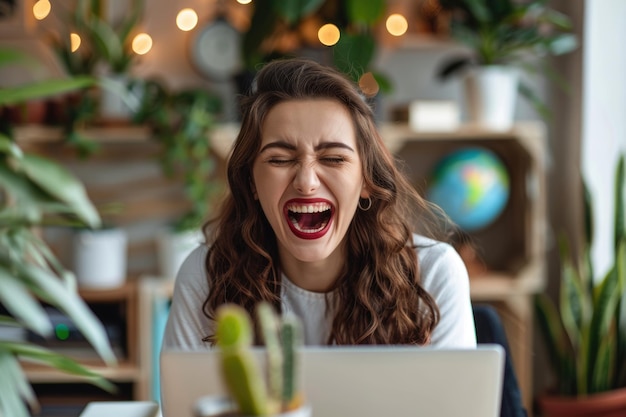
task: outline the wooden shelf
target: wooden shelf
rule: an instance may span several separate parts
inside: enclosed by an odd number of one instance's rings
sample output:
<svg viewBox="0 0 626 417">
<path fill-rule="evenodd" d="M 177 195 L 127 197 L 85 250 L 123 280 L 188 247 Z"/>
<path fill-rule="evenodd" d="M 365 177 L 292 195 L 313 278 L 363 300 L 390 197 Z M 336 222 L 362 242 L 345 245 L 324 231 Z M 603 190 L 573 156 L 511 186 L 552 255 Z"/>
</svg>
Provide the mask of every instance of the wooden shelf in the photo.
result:
<svg viewBox="0 0 626 417">
<path fill-rule="evenodd" d="M 99 142 L 116 143 L 141 142 L 149 140 L 152 134 L 149 126 L 140 126 L 131 125 L 127 126 L 91 127 L 77 131 L 78 133 L 85 137 Z M 65 135 L 62 127 L 54 127 L 39 125 L 23 125 L 15 128 L 14 131 L 16 141 L 21 144 L 38 144 L 56 142 L 62 141 Z"/>
<path fill-rule="evenodd" d="M 24 367 L 25 374 L 31 383 L 72 383 L 87 382 L 87 378 L 76 375 L 64 373 L 54 369 L 41 365 L 25 364 Z M 119 366 L 110 367 L 103 365 L 94 365 L 92 366 L 86 365 L 87 368 L 101 375 L 112 382 L 134 382 L 140 377 L 140 368 L 132 363 L 125 362 L 118 365 Z"/>
<path fill-rule="evenodd" d="M 526 266 L 523 271 L 514 274 L 509 272 L 490 272 L 486 274 L 473 276 L 470 277 L 470 292 L 472 300 L 476 302 L 485 301 L 504 301 L 512 297 L 526 296 L 535 294 L 542 290 L 545 285 L 543 278 L 543 267 L 538 263 L 534 263 Z"/>
<path fill-rule="evenodd" d="M 97 314 L 103 314 L 109 317 L 110 311 L 114 312 L 114 320 L 123 320 L 120 324 L 125 332 L 121 340 L 124 345 L 114 347 L 119 362 L 115 365 L 107 367 L 89 345 L 81 346 L 68 345 L 58 348 L 57 352 L 68 355 L 84 366 L 114 383 L 130 384 L 133 388 L 133 398 L 139 399 L 136 394 L 139 390 L 138 386 L 142 375 L 141 362 L 138 357 L 138 337 L 137 282 L 129 279 L 125 284 L 118 287 L 104 289 L 78 288 L 79 293 L 85 302 Z M 63 372 L 38 363 L 23 361 L 23 368 L 28 379 L 33 384 L 80 384 L 89 383 L 88 378 Z"/>
</svg>

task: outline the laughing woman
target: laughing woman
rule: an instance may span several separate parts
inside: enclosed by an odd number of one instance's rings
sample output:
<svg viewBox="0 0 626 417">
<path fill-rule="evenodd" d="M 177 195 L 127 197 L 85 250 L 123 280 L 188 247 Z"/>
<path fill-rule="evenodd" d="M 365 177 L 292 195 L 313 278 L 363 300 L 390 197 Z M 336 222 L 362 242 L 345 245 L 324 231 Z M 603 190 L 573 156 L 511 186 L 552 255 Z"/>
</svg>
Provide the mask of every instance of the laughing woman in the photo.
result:
<svg viewBox="0 0 626 417">
<path fill-rule="evenodd" d="M 251 312 L 260 300 L 271 301 L 279 311 L 296 313 L 303 321 L 306 344 L 408 344 L 444 347 L 474 347 L 476 343 L 467 271 L 459 255 L 445 240 L 441 227 L 443 217 L 420 197 L 398 168 L 378 133 L 371 110 L 355 85 L 338 72 L 309 60 L 293 59 L 268 63 L 258 74 L 251 94 L 242 99 L 242 125 L 228 161 L 228 182 L 231 191 L 214 223 L 205 224 L 207 243 L 192 252 L 179 271 L 162 347 L 193 349 L 213 343 L 213 321 L 217 307 L 226 302 L 238 303 Z"/>
</svg>

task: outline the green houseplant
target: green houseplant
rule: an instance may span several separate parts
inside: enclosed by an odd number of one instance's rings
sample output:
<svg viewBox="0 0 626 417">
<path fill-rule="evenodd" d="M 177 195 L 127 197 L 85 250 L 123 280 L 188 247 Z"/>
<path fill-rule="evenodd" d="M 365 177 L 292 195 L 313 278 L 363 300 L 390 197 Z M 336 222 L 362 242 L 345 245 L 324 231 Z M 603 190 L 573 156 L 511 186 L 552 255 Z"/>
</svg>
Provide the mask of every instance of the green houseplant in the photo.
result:
<svg viewBox="0 0 626 417">
<path fill-rule="evenodd" d="M 570 52 L 577 47 L 577 38 L 572 32 L 572 23 L 569 17 L 549 7 L 547 0 L 440 0 L 441 6 L 450 16 L 450 30 L 452 38 L 468 48 L 467 53 L 453 56 L 444 62 L 438 70 L 438 75 L 443 81 L 452 75 L 466 74 L 466 94 L 474 98 L 475 102 L 468 106 L 468 110 L 479 109 L 477 105 L 485 93 L 472 91 L 489 79 L 509 80 L 507 84 L 501 84 L 494 88 L 501 91 L 510 91 L 511 99 L 515 99 L 518 92 L 532 103 L 537 111 L 544 117 L 549 115 L 548 109 L 533 89 L 527 83 L 519 80 L 519 72 L 553 74 L 545 57 L 560 55 Z M 513 115 L 514 107 L 512 101 L 502 104 L 494 104 L 494 108 L 507 108 L 508 122 L 500 122 L 503 128 L 508 128 Z M 472 119 L 489 125 L 498 123 L 489 121 L 489 114 L 470 114 Z M 556 81 L 560 81 L 556 75 L 552 75 Z"/>
<path fill-rule="evenodd" d="M 624 309 L 626 305 L 626 207 L 625 194 L 626 178 L 623 154 L 618 161 L 615 180 L 614 264 L 604 276 L 596 278 L 591 260 L 592 234 L 592 212 L 590 195 L 585 187 L 585 241 L 580 259 L 573 258 L 567 245 L 562 238 L 560 249 L 562 262 L 560 292 L 558 306 L 545 294 L 539 295 L 536 300 L 537 317 L 556 378 L 554 391 L 540 399 L 540 404 L 546 416 L 564 416 L 591 415 L 599 417 L 626 414 L 626 334 Z M 618 408 L 612 409 L 587 409 L 587 403 L 600 402 L 603 397 L 613 398 Z M 560 407 L 564 408 L 563 415 L 557 411 Z"/>
<path fill-rule="evenodd" d="M 189 89 L 178 91 L 172 91 L 156 80 L 146 80 L 143 87 L 144 93 L 142 103 L 134 118 L 135 122 L 150 125 L 154 137 L 162 145 L 159 160 L 165 176 L 182 180 L 184 193 L 190 206 L 187 211 L 171 221 L 169 230 L 160 236 L 157 242 L 159 249 L 159 259 L 161 263 L 161 274 L 167 277 L 173 277 L 185 256 L 198 244 L 199 239 L 198 234 L 203 222 L 211 212 L 222 189 L 222 181 L 217 174 L 218 158 L 212 151 L 211 134 L 215 126 L 217 116 L 221 110 L 222 103 L 220 98 L 208 90 L 198 89 Z"/>
<path fill-rule="evenodd" d="M 265 345 L 265 359 L 267 374 L 263 374 L 261 365 L 251 348 L 255 338 L 251 318 L 244 308 L 234 304 L 223 304 L 216 313 L 216 344 L 221 356 L 221 373 L 232 402 L 226 402 L 226 409 L 238 416 L 284 416 L 301 417 L 310 416 L 311 408 L 305 404 L 299 383 L 299 366 L 297 352 L 302 343 L 300 319 L 293 315 L 278 316 L 273 307 L 268 302 L 261 302 L 255 307 L 260 329 L 260 338 Z M 207 401 L 223 401 L 219 398 L 209 397 L 201 400 L 207 405 Z"/>
<path fill-rule="evenodd" d="M 33 155 L 25 154 L 14 141 L 10 125 L 3 125 L 0 131 L 0 303 L 8 314 L 0 314 L 0 325 L 30 330 L 43 336 L 51 335 L 53 329 L 42 303 L 58 308 L 72 319 L 106 364 L 114 364 L 116 360 L 102 325 L 77 293 L 74 276 L 61 265 L 37 232 L 37 228 L 48 224 L 61 223 L 85 224 L 91 227 L 99 227 L 100 216 L 87 197 L 83 185 L 60 166 L 49 160 Z M 19 361 L 30 361 L 46 364 L 62 371 L 82 375 L 89 381 L 107 390 L 113 390 L 114 386 L 97 374 L 85 368 L 69 358 L 25 341 L 0 340 L 0 416 L 23 417 L 37 410 L 37 402 Z M 0 107 L 38 98 L 51 96 L 86 87 L 94 83 L 94 79 L 82 77 L 62 80 L 49 80 L 11 88 L 0 89 Z M 28 62 L 23 55 L 11 50 L 0 49 L 0 65 L 19 62 Z"/>
<path fill-rule="evenodd" d="M 259 0 L 254 2 L 254 10 L 249 28 L 243 36 L 241 55 L 244 67 L 249 72 L 254 72 L 258 65 L 277 57 L 296 54 L 300 49 L 308 47 L 320 47 L 316 32 L 313 41 L 311 33 L 307 35 L 306 22 L 313 22 L 317 25 L 325 23 L 333 23 L 340 29 L 341 35 L 339 42 L 331 48 L 333 64 L 357 83 L 365 73 L 371 72 L 382 92 L 391 90 L 391 83 L 387 77 L 372 68 L 377 46 L 375 30 L 377 26 L 383 19 L 386 8 L 386 0 L 343 0 L 339 1 L 321 0 L 286 1 L 266 0 Z"/>
<path fill-rule="evenodd" d="M 104 2 L 97 0 L 79 0 L 71 10 L 68 5 L 60 16 L 63 22 L 61 33 L 50 33 L 48 37 L 50 45 L 67 73 L 72 76 L 87 75 L 99 77 L 97 88 L 93 87 L 70 95 L 65 102 L 65 116 L 63 122 L 68 142 L 76 145 L 83 155 L 88 155 L 96 150 L 96 144 L 81 135 L 78 130 L 82 125 L 104 122 L 127 120 L 139 104 L 137 81 L 132 79 L 130 71 L 137 58 L 131 47 L 132 36 L 136 33 L 143 11 L 143 0 L 133 0 L 127 5 L 128 11 L 121 19 L 113 21 L 106 18 Z M 80 36 L 80 45 L 76 51 L 72 49 L 71 33 Z"/>
</svg>

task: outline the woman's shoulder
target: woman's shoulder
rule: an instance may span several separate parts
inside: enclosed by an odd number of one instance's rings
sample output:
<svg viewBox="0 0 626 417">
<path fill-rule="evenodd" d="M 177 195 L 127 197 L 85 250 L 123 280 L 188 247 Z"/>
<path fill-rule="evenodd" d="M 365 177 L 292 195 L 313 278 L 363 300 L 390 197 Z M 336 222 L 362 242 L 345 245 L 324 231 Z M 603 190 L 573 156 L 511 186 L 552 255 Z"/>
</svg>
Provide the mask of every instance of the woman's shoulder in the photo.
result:
<svg viewBox="0 0 626 417">
<path fill-rule="evenodd" d="M 444 282 L 455 282 L 467 280 L 467 271 L 464 262 L 456 250 L 451 244 L 416 234 L 414 234 L 413 241 L 418 258 L 423 285 L 433 285 L 437 287 L 444 284 Z"/>
<path fill-rule="evenodd" d="M 177 285 L 189 285 L 199 281 L 206 282 L 205 272 L 205 261 L 208 250 L 207 245 L 201 244 L 190 252 L 181 265 L 177 273 L 176 282 Z"/>
<path fill-rule="evenodd" d="M 414 233 L 413 236 L 413 244 L 419 256 L 420 262 L 435 257 L 443 256 L 449 254 L 458 254 L 451 244 L 421 235 Z"/>
</svg>

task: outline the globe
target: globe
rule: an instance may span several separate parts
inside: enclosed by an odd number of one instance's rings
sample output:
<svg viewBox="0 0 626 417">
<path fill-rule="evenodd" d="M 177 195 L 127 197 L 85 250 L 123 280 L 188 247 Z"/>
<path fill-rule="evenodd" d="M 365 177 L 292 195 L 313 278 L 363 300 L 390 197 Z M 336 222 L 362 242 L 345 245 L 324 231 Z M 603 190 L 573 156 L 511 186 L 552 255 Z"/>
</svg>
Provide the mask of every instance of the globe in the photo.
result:
<svg viewBox="0 0 626 417">
<path fill-rule="evenodd" d="M 487 149 L 478 147 L 470 147 L 457 150 L 445 156 L 436 164 L 431 176 L 427 190 L 427 198 L 442 208 L 451 219 L 463 230 L 470 232 L 484 228 L 496 220 L 505 208 L 509 198 L 510 190 L 510 181 L 508 172 L 505 165 L 495 153 Z"/>
</svg>

